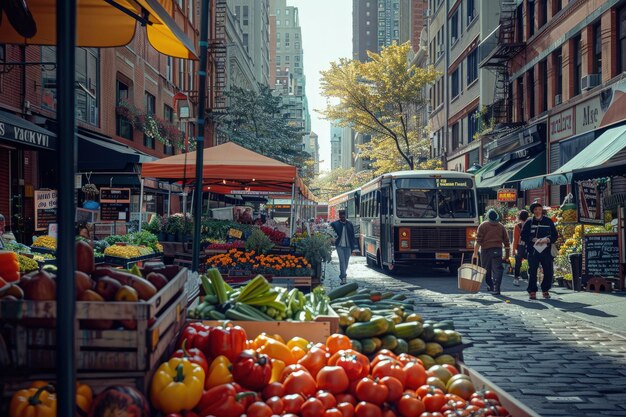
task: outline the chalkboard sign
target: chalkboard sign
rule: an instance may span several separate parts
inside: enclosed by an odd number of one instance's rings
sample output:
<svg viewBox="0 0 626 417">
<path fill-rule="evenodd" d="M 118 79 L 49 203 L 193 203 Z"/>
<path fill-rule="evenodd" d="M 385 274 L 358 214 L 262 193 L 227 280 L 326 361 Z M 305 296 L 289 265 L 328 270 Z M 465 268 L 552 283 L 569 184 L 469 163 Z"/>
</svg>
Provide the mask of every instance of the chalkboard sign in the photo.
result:
<svg viewBox="0 0 626 417">
<path fill-rule="evenodd" d="M 50 223 L 56 223 L 57 219 L 57 190 L 36 190 L 34 193 L 35 215 L 35 230 L 47 230 Z"/>
<path fill-rule="evenodd" d="M 126 221 L 130 220 L 130 188 L 100 188 L 100 221 Z"/>
<path fill-rule="evenodd" d="M 620 277 L 621 273 L 620 264 L 619 239 L 617 234 L 608 234 L 597 234 L 585 235 L 583 238 L 583 275 L 589 277 L 602 277 L 607 278 L 616 277 Z"/>
</svg>

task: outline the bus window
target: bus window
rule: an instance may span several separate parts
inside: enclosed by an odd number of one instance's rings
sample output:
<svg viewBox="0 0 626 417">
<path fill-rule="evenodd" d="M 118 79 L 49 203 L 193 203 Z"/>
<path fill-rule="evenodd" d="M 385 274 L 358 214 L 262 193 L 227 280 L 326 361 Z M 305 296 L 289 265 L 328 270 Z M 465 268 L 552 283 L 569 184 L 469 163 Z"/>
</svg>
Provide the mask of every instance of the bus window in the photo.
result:
<svg viewBox="0 0 626 417">
<path fill-rule="evenodd" d="M 396 204 L 397 216 L 401 218 L 434 218 L 437 214 L 435 207 L 436 201 L 436 190 L 398 189 L 396 193 Z"/>
<path fill-rule="evenodd" d="M 476 216 L 474 204 L 473 190 L 469 189 L 445 189 L 439 191 L 438 202 L 439 216 L 443 218 L 472 218 Z"/>
</svg>

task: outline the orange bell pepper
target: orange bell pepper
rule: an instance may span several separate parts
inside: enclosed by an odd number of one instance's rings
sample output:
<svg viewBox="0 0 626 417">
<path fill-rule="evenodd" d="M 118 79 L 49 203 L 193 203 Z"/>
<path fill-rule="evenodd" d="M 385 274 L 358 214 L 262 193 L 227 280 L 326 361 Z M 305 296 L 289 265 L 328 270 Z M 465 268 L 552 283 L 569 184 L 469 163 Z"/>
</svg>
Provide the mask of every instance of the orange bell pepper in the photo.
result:
<svg viewBox="0 0 626 417">
<path fill-rule="evenodd" d="M 233 378 L 232 374 L 230 370 L 231 363 L 226 356 L 220 355 L 213 360 L 209 368 L 207 377 L 205 381 L 205 389 L 208 390 L 216 386 L 232 382 Z"/>
<path fill-rule="evenodd" d="M 275 382 L 280 382 L 280 377 L 282 373 L 282 372 L 286 366 L 284 362 L 278 359 L 272 359 L 272 371 L 270 381 L 270 383 Z"/>
<path fill-rule="evenodd" d="M 274 339 L 268 337 L 265 343 L 258 350 L 259 353 L 266 354 L 271 358 L 280 360 L 286 364 L 286 365 L 290 365 L 296 362 L 289 348 L 284 344 Z"/>
</svg>

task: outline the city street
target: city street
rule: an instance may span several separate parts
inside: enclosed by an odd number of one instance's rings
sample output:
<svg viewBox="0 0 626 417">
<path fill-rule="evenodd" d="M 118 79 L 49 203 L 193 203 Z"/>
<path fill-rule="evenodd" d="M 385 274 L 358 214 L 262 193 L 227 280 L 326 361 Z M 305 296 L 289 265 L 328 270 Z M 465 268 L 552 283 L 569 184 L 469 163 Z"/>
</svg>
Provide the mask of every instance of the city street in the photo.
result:
<svg viewBox="0 0 626 417">
<path fill-rule="evenodd" d="M 360 284 L 387 291 L 411 293 L 418 313 L 427 319 L 452 319 L 458 331 L 463 334 L 465 343 L 470 342 L 474 345 L 464 351 L 464 362 L 542 416 L 626 416 L 626 405 L 622 402 L 626 392 L 626 326 L 621 318 L 626 310 L 626 295 L 578 293 L 562 288 L 554 288 L 552 300 L 528 301 L 524 286 L 513 287 L 511 276 L 504 276 L 502 296 L 496 297 L 484 291 L 474 294 L 462 292 L 457 287 L 457 279 L 443 270 L 402 271 L 396 278 L 366 267 L 364 257 L 352 257 L 347 281 L 354 280 Z M 338 285 L 337 271 L 338 261 L 335 257 L 325 271 L 325 284 L 331 287 Z"/>
</svg>

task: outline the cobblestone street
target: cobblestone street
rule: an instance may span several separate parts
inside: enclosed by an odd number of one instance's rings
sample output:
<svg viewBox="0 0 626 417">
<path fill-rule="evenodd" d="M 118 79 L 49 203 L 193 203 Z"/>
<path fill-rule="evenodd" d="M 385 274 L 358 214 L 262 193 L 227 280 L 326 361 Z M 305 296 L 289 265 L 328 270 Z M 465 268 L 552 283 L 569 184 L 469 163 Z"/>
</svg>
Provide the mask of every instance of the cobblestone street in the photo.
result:
<svg viewBox="0 0 626 417">
<path fill-rule="evenodd" d="M 457 279 L 443 274 L 437 279 L 431 279 L 438 271 L 423 277 L 426 272 L 420 271 L 420 278 L 414 278 L 409 271 L 402 273 L 397 279 L 365 266 L 364 258 L 352 257 L 348 281 L 353 280 L 362 285 L 387 291 L 410 292 L 416 304 L 416 309 L 424 318 L 438 320 L 453 319 L 457 330 L 463 334 L 465 343 L 470 342 L 474 345 L 464 351 L 464 360 L 467 365 L 480 373 L 542 416 L 626 416 L 626 334 L 609 329 L 560 310 L 554 306 L 567 302 L 566 298 L 557 296 L 553 300 L 531 302 L 519 297 L 495 297 L 483 291 L 477 294 L 461 293 L 456 289 Z M 325 283 L 331 287 L 338 285 L 337 262 L 335 257 L 332 264 L 327 267 Z M 431 289 L 429 284 L 439 280 L 445 288 Z M 516 287 L 519 293 L 524 287 Z"/>
</svg>

